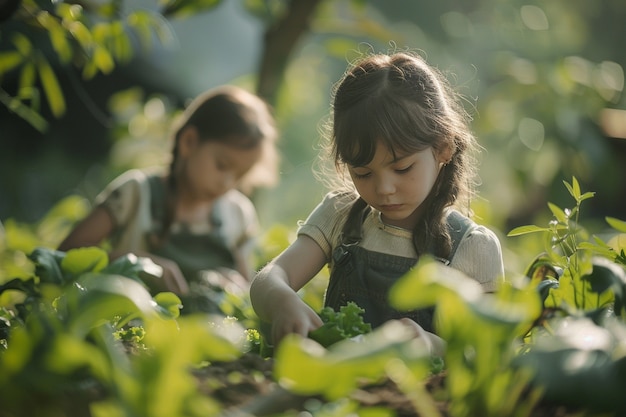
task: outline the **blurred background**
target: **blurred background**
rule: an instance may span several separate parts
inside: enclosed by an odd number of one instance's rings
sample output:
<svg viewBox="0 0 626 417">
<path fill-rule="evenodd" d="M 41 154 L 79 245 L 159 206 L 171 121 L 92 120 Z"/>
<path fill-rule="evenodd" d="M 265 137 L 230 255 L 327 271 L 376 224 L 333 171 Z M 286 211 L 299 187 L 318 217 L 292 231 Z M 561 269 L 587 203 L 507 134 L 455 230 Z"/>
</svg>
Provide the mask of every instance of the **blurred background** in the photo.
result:
<svg viewBox="0 0 626 417">
<path fill-rule="evenodd" d="M 261 95 L 272 105 L 280 128 L 281 176 L 279 185 L 253 194 L 265 230 L 279 225 L 293 231 L 326 192 L 311 172 L 319 151 L 320 127 L 328 115 L 332 88 L 351 60 L 363 53 L 402 50 L 417 51 L 450 77 L 473 119 L 473 128 L 482 146 L 480 197 L 472 203 L 478 221 L 491 227 L 501 238 L 507 271 L 519 274 L 543 244 L 531 237 L 507 237 L 509 230 L 525 224 L 547 225 L 551 217 L 548 201 L 566 209 L 574 204 L 563 182 L 577 178 L 583 191 L 595 191 L 595 197 L 584 202 L 580 221 L 593 233 L 606 233 L 606 216 L 626 220 L 626 99 L 624 95 L 626 4 L 623 0 L 553 0 L 546 2 L 527 0 L 441 0 L 437 1 L 377 0 L 173 0 L 162 2 L 138 0 L 47 2 L 39 0 L 0 0 L 0 222 L 8 229 L 36 225 L 53 210 L 63 210 L 67 223 L 84 216 L 95 195 L 112 179 L 128 168 L 167 163 L 170 155 L 169 129 L 170 121 L 190 99 L 205 90 L 226 83 L 238 84 Z M 52 245 L 64 236 L 48 236 Z"/>
</svg>

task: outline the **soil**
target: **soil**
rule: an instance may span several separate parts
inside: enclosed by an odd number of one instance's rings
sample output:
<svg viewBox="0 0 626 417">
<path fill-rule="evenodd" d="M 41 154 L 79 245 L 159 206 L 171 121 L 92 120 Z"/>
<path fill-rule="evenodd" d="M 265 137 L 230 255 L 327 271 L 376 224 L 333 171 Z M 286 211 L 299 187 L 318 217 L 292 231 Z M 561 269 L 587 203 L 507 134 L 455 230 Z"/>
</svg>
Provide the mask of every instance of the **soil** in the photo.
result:
<svg viewBox="0 0 626 417">
<path fill-rule="evenodd" d="M 202 392 L 218 401 L 222 405 L 224 417 L 237 417 L 287 415 L 297 416 L 299 412 L 310 410 L 325 402 L 322 397 L 303 397 L 292 394 L 282 389 L 272 378 L 272 359 L 263 358 L 255 354 L 247 353 L 236 361 L 219 363 L 215 363 L 194 372 Z M 410 401 L 391 380 L 386 380 L 379 383 L 360 387 L 349 396 L 362 407 L 375 407 L 388 409 L 397 417 L 420 417 Z M 539 403 L 528 417 L 580 417 L 585 414 L 578 410 L 559 405 Z M 445 373 L 431 376 L 425 383 L 427 391 L 435 398 L 440 398 L 445 388 Z M 451 417 L 446 401 L 435 401 L 441 417 Z"/>
</svg>

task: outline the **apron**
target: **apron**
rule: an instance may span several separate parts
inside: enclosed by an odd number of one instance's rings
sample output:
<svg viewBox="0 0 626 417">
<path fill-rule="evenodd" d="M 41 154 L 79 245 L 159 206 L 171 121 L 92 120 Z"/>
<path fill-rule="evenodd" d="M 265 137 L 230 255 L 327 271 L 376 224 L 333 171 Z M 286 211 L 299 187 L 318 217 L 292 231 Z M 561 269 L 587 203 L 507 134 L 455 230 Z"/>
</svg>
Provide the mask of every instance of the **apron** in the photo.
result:
<svg viewBox="0 0 626 417">
<path fill-rule="evenodd" d="M 204 234 L 194 234 L 190 230 L 183 228 L 169 235 L 166 241 L 161 245 L 153 245 L 148 237 L 147 241 L 151 253 L 175 261 L 178 265 L 190 286 L 190 295 L 180 296 L 184 306 L 184 312 L 200 311 L 214 313 L 220 313 L 218 305 L 223 296 L 223 291 L 208 279 L 207 271 L 223 268 L 235 269 L 235 260 L 232 252 L 226 245 L 220 229 L 221 221 L 218 208 L 212 209 L 210 221 L 212 226 L 211 232 Z M 157 176 L 150 176 L 149 180 L 151 196 L 151 206 L 152 226 L 148 234 L 154 234 L 161 232 L 163 217 L 165 213 L 165 192 L 162 180 Z"/>
<path fill-rule="evenodd" d="M 325 305 L 337 310 L 351 301 L 364 309 L 363 320 L 376 328 L 389 320 L 406 317 L 415 321 L 427 331 L 434 333 L 434 307 L 407 311 L 399 311 L 392 308 L 388 300 L 388 294 L 391 287 L 416 264 L 417 259 L 370 251 L 359 246 L 362 236 L 362 224 L 371 208 L 360 198 L 353 203 L 341 233 L 340 243 L 334 250 L 332 254 L 334 265 L 331 272 L 325 298 Z M 470 221 L 454 210 L 448 217 L 448 225 L 452 239 L 451 259 L 460 241 L 470 225 Z M 447 264 L 450 260 L 438 259 Z"/>
</svg>

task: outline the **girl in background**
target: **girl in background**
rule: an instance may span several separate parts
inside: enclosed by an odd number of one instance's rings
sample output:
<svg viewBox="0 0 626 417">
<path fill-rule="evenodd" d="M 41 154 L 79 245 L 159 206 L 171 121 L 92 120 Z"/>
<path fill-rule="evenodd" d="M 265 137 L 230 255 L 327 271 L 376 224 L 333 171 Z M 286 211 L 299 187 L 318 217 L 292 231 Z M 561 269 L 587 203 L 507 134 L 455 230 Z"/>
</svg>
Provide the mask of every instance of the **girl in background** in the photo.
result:
<svg viewBox="0 0 626 417">
<path fill-rule="evenodd" d="M 255 237 L 259 231 L 257 213 L 250 199 L 241 190 L 249 191 L 258 186 L 272 185 L 276 182 L 278 160 L 275 145 L 277 134 L 273 117 L 266 103 L 255 95 L 235 86 L 224 86 L 206 92 L 195 99 L 184 112 L 178 124 L 174 126 L 172 158 L 168 169 L 158 168 L 127 171 L 111 182 L 97 197 L 92 212 L 74 228 L 57 249 L 64 251 L 74 248 L 99 245 L 109 241 L 111 260 L 129 253 L 150 258 L 163 268 L 163 277 L 146 283 L 153 294 L 162 291 L 171 291 L 183 297 L 183 312 L 201 311 L 219 312 L 211 298 L 214 287 L 230 286 L 234 290 L 246 291 L 254 269 L 252 259 Z"/>
<path fill-rule="evenodd" d="M 301 299 L 297 292 L 325 266 L 329 265 L 330 277 L 324 304 L 337 309 L 352 300 L 365 310 L 364 320 L 376 327 L 390 320 L 401 320 L 423 339 L 433 354 L 441 354 L 446 344 L 436 335 L 431 309 L 406 312 L 395 311 L 389 304 L 387 293 L 397 279 L 413 267 L 421 255 L 429 254 L 478 281 L 486 293 L 496 290 L 504 272 L 500 243 L 492 231 L 473 222 L 462 210 L 468 211 L 475 171 L 473 155 L 478 147 L 469 127 L 469 120 L 444 77 L 419 56 L 406 53 L 369 55 L 352 65 L 337 85 L 334 94 L 332 123 L 329 127 L 329 159 L 333 160 L 343 182 L 327 195 L 300 226 L 294 243 L 261 270 L 252 281 L 250 292 L 252 304 L 259 317 L 272 325 L 271 338 L 275 345 L 288 333 L 306 335 L 323 324 L 318 314 Z"/>
</svg>

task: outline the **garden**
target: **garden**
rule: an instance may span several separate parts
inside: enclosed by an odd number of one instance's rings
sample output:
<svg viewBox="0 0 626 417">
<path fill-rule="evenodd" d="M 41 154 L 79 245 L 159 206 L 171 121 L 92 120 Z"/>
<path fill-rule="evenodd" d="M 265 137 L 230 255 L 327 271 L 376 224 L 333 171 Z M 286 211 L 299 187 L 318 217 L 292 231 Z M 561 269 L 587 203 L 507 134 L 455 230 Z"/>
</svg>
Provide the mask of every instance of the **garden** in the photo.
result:
<svg viewBox="0 0 626 417">
<path fill-rule="evenodd" d="M 361 0 L 192 1 L 166 0 L 160 2 L 0 0 L 0 367 L 0 417 L 609 417 L 626 416 L 626 215 L 624 211 L 626 138 L 622 39 L 625 33 L 623 0 L 530 2 L 489 0 L 424 2 Z M 181 314 L 182 300 L 171 292 L 150 295 L 143 281 L 160 277 L 161 269 L 148 259 L 131 255 L 109 262 L 106 244 L 63 252 L 55 249 L 74 224 L 86 216 L 99 189 L 125 170 L 162 164 L 170 154 L 168 127 L 190 97 L 210 86 L 230 82 L 256 92 L 272 106 L 280 128 L 281 176 L 278 187 L 253 194 L 263 228 L 255 265 L 260 268 L 291 243 L 297 223 L 324 195 L 310 168 L 317 156 L 318 128 L 327 115 L 331 88 L 344 70 L 347 61 L 368 51 L 415 50 L 444 72 L 461 94 L 482 147 L 479 196 L 470 206 L 478 221 L 495 231 L 501 240 L 507 277 L 495 294 L 484 294 L 474 281 L 426 257 L 395 284 L 388 298 L 397 309 L 435 308 L 438 333 L 448 342 L 442 357 L 432 357 L 421 343 L 393 323 L 371 330 L 359 305 L 349 304 L 336 311 L 322 307 L 328 272 L 324 270 L 298 293 L 326 323 L 307 338 L 291 336 L 278 346 L 269 345 L 246 292 L 216 291 L 222 315 Z"/>
<path fill-rule="evenodd" d="M 361 319 L 362 308 L 352 303 L 336 311 L 320 307 L 324 277 L 304 288 L 301 295 L 315 307 L 326 324 L 308 338 L 288 337 L 278 347 L 268 345 L 247 297 L 225 291 L 221 295 L 222 316 L 180 315 L 181 299 L 168 291 L 152 297 L 141 282 L 148 275 L 159 275 L 159 267 L 147 259 L 129 255 L 110 263 L 105 250 L 95 247 L 60 252 L 37 244 L 43 235 L 53 235 L 67 225 L 72 199 L 60 203 L 37 225 L 6 224 L 2 262 L 12 277 L 0 284 L 0 416 L 32 416 L 336 416 L 618 416 L 626 414 L 626 323 L 626 253 L 616 243 L 626 231 L 626 221 L 608 217 L 605 222 L 616 232 L 609 243 L 587 233 L 579 224 L 585 201 L 595 197 L 593 192 L 582 192 L 576 178 L 563 182 L 573 202 L 569 209 L 548 204 L 552 219 L 547 225 L 525 225 L 509 231 L 510 236 L 541 235 L 546 247 L 517 279 L 507 280 L 495 294 L 483 294 L 475 281 L 425 257 L 390 290 L 390 300 L 399 310 L 435 306 L 438 333 L 448 342 L 444 356 L 432 357 L 421 343 L 392 322 L 374 330 Z M 289 240 L 282 230 L 267 234 L 266 247 L 277 249 Z"/>
</svg>

